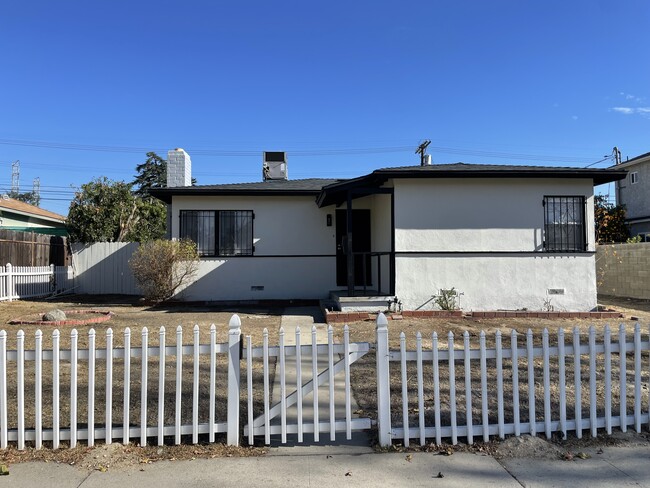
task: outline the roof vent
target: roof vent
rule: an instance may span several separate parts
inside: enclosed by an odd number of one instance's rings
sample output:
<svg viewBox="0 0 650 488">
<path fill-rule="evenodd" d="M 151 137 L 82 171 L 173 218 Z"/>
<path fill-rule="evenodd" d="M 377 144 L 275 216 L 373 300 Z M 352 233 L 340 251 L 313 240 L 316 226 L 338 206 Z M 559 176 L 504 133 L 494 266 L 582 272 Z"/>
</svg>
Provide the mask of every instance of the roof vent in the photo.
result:
<svg viewBox="0 0 650 488">
<path fill-rule="evenodd" d="M 274 180 L 288 180 L 287 156 L 286 152 L 265 152 L 263 154 L 263 181 Z"/>
</svg>

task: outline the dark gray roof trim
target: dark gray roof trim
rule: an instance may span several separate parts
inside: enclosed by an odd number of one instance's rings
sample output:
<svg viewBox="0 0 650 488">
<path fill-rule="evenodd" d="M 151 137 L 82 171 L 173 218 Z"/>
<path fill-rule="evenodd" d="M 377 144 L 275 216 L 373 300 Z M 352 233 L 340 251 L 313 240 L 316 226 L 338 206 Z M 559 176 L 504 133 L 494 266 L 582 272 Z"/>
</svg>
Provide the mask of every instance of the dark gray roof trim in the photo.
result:
<svg viewBox="0 0 650 488">
<path fill-rule="evenodd" d="M 277 195 L 316 195 L 319 207 L 340 203 L 345 200 L 347 191 L 356 188 L 378 188 L 391 178 L 574 178 L 590 179 L 597 185 L 623 179 L 627 175 L 627 170 L 612 168 L 604 169 L 582 168 L 503 165 L 488 165 L 456 163 L 425 166 L 413 166 L 393 167 L 378 169 L 367 175 L 352 179 L 322 179 L 318 178 L 297 180 L 275 180 L 252 183 L 242 183 L 154 189 L 150 191 L 151 195 L 168 203 L 174 195 L 212 196 L 227 195 L 264 196 Z"/>
<path fill-rule="evenodd" d="M 342 203 L 345 199 L 347 190 L 360 186 L 369 187 L 378 187 L 384 184 L 388 179 L 405 178 L 551 178 L 592 179 L 595 185 L 607 183 L 625 178 L 627 171 L 620 169 L 596 169 L 588 168 L 554 167 L 504 165 L 489 165 L 456 163 L 425 166 L 411 166 L 384 168 L 373 171 L 371 174 L 358 178 L 328 185 L 318 197 L 317 202 L 320 207 Z"/>
<path fill-rule="evenodd" d="M 207 196 L 230 195 L 263 196 L 273 195 L 277 196 L 298 195 L 317 196 L 324 186 L 344 181 L 340 179 L 315 179 L 289 180 L 272 180 L 261 182 L 208 185 L 185 187 L 159 188 L 150 190 L 151 195 L 169 204 L 173 196 L 190 195 L 194 196 L 203 195 Z"/>
</svg>

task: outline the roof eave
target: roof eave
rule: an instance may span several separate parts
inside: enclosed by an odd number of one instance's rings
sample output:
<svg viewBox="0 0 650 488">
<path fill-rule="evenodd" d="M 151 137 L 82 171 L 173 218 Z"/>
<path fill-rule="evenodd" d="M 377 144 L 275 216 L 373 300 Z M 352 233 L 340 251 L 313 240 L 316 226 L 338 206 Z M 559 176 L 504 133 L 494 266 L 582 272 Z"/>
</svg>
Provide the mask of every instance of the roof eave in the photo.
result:
<svg viewBox="0 0 650 488">
<path fill-rule="evenodd" d="M 531 177 L 540 178 L 568 178 L 593 179 L 595 184 L 601 184 L 619 180 L 625 178 L 627 174 L 627 170 L 611 170 L 613 169 L 586 171 L 583 169 L 555 171 L 551 170 L 522 169 L 512 170 L 503 170 L 495 171 L 476 169 L 467 169 L 462 171 L 452 170 L 433 171 L 429 172 L 414 170 L 410 171 L 378 170 L 374 173 L 384 175 L 390 178 L 527 178 Z"/>
<path fill-rule="evenodd" d="M 319 195 L 320 190 L 285 190 L 267 189 L 269 190 L 259 189 L 202 189 L 194 187 L 189 187 L 186 189 L 178 189 L 170 188 L 150 190 L 150 195 L 166 203 L 171 203 L 173 196 L 315 196 Z"/>
<path fill-rule="evenodd" d="M 65 226 L 66 220 L 65 218 L 61 219 L 56 218 L 19 210 L 11 208 L 4 207 L 0 207 L 0 212 L 8 212 L 29 217 L 57 223 L 64 224 Z"/>
</svg>

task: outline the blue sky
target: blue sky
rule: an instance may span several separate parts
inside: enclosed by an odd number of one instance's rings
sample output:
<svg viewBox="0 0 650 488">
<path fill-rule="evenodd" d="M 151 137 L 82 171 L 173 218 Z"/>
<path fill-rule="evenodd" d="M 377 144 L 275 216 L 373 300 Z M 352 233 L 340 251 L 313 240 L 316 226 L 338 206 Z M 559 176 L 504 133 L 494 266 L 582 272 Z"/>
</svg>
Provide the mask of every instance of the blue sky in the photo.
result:
<svg viewBox="0 0 650 488">
<path fill-rule="evenodd" d="M 650 151 L 650 2 L 643 0 L 599 1 L 426 1 L 374 2 L 163 1 L 5 1 L 0 16 L 0 192 L 11 186 L 11 162 L 20 160 L 21 191 L 31 190 L 33 178 L 40 177 L 43 207 L 66 215 L 73 189 L 99 175 L 130 182 L 146 151 L 184 147 L 192 157 L 194 175 L 200 184 L 261 180 L 261 151 L 287 150 L 290 178 L 359 176 L 379 167 L 419 164 L 414 149 L 427 137 L 434 163 L 452 162 L 581 166 L 600 160 L 617 145 L 625 158 Z"/>
</svg>

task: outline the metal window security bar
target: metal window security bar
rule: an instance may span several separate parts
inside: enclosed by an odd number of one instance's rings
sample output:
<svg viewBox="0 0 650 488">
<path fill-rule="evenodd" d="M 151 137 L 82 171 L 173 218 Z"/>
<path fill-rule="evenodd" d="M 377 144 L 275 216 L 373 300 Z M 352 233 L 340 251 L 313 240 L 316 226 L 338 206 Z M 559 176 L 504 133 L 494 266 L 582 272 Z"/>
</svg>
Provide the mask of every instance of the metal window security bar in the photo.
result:
<svg viewBox="0 0 650 488">
<path fill-rule="evenodd" d="M 189 210 L 180 212 L 180 238 L 185 239 L 190 239 L 196 243 L 199 256 L 214 256 L 216 252 L 215 229 L 216 211 L 199 211 Z"/>
<path fill-rule="evenodd" d="M 544 250 L 550 252 L 581 252 L 586 250 L 585 215 L 585 196 L 545 196 L 543 201 L 544 213 Z"/>
<path fill-rule="evenodd" d="M 200 256 L 239 256 L 252 255 L 254 250 L 253 241 L 253 212 L 236 210 L 220 211 L 182 210 L 180 214 L 180 238 L 190 239 L 195 242 Z"/>
<path fill-rule="evenodd" d="M 219 255 L 224 256 L 253 255 L 253 212 L 251 211 L 218 211 L 219 219 Z"/>
</svg>

